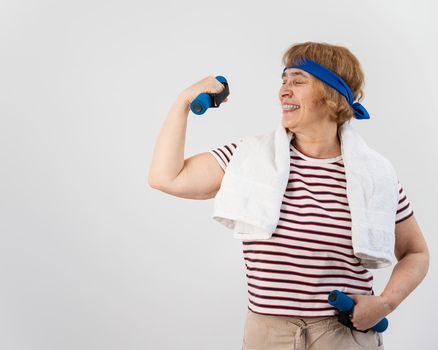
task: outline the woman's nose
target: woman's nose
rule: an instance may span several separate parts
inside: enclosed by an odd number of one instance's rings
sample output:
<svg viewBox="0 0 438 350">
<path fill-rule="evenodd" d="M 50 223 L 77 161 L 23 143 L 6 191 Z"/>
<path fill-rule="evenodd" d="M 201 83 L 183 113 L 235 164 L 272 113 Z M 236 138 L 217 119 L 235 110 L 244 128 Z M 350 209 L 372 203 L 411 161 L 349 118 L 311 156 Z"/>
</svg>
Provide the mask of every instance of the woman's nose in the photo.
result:
<svg viewBox="0 0 438 350">
<path fill-rule="evenodd" d="M 284 93 L 292 93 L 293 88 L 291 87 L 293 86 L 286 83 L 285 84 L 281 86 L 283 94 Z"/>
<path fill-rule="evenodd" d="M 292 88 L 288 87 L 283 87 L 281 94 L 283 96 L 291 96 L 293 95 L 293 91 Z"/>
</svg>

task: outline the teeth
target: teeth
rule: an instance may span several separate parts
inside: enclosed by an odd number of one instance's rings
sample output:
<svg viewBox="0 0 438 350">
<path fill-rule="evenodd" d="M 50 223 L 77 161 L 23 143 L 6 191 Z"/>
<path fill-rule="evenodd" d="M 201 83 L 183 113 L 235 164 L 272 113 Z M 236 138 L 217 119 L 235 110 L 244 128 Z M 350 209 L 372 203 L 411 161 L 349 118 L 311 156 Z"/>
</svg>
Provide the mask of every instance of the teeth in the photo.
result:
<svg viewBox="0 0 438 350">
<path fill-rule="evenodd" d="M 300 108 L 298 105 L 282 105 L 282 108 L 286 110 L 294 110 Z"/>
</svg>

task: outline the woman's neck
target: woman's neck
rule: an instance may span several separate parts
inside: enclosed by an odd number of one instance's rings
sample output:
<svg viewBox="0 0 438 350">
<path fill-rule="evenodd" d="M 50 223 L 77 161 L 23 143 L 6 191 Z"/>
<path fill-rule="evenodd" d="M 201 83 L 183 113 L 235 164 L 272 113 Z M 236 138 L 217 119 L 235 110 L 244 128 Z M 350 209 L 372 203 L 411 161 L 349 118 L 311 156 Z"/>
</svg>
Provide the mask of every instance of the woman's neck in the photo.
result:
<svg viewBox="0 0 438 350">
<path fill-rule="evenodd" d="M 340 140 L 337 131 L 330 133 L 326 133 L 318 135 L 312 135 L 300 133 L 294 133 L 294 137 L 291 142 L 294 147 L 299 151 L 305 155 L 312 158 L 317 158 L 321 159 L 332 158 L 341 155 L 341 149 Z"/>
</svg>

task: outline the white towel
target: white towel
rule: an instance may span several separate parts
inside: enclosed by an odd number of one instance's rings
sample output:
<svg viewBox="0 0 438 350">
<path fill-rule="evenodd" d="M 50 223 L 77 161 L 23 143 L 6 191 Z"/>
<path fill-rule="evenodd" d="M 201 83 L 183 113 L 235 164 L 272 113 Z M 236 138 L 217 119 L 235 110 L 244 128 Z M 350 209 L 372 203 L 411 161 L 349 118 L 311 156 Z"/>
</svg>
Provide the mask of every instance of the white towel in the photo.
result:
<svg viewBox="0 0 438 350">
<path fill-rule="evenodd" d="M 235 238 L 244 240 L 269 239 L 276 228 L 279 218 L 282 201 L 289 178 L 290 154 L 290 142 L 295 135 L 281 125 L 276 130 L 265 134 L 245 137 L 235 151 L 226 169 L 221 186 L 215 197 L 213 219 L 233 230 Z M 345 122 L 339 128 L 338 132 L 340 140 L 347 185 L 347 195 L 352 224 L 352 245 L 355 256 L 359 258 L 365 268 L 380 268 L 389 266 L 394 262 L 395 224 L 398 201 L 398 180 L 395 170 L 390 162 L 376 151 L 368 147 L 364 140 L 349 123 Z"/>
</svg>

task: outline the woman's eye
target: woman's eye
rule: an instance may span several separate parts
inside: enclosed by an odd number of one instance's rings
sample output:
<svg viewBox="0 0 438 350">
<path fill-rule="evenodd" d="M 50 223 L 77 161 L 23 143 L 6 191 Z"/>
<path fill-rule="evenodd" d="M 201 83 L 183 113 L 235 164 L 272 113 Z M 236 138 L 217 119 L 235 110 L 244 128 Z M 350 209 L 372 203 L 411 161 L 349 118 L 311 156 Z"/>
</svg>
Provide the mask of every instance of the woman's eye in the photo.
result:
<svg viewBox="0 0 438 350">
<path fill-rule="evenodd" d="M 304 82 L 298 81 L 293 82 L 296 84 L 301 84 Z M 283 80 L 282 85 L 283 85 L 287 82 L 285 82 Z"/>
</svg>

